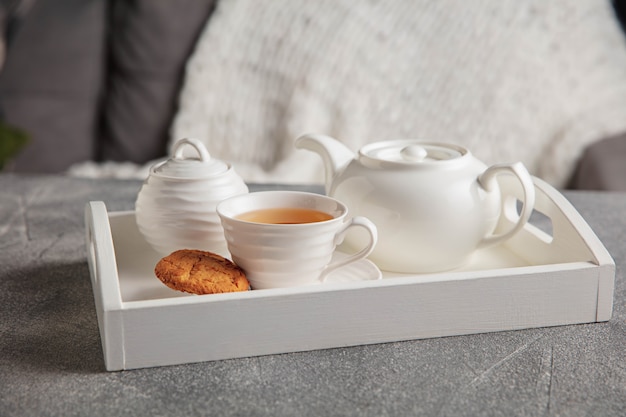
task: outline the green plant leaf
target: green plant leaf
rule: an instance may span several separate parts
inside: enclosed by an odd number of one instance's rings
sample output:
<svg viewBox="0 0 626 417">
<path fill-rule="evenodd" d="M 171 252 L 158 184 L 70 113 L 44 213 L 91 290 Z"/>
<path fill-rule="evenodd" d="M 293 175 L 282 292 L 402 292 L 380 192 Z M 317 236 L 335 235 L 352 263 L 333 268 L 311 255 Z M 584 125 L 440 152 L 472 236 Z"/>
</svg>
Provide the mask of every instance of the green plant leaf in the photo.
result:
<svg viewBox="0 0 626 417">
<path fill-rule="evenodd" d="M 19 152 L 29 141 L 29 137 L 27 133 L 20 129 L 10 125 L 4 122 L 0 121 L 0 170 L 2 170 L 9 160 L 19 153 Z"/>
</svg>

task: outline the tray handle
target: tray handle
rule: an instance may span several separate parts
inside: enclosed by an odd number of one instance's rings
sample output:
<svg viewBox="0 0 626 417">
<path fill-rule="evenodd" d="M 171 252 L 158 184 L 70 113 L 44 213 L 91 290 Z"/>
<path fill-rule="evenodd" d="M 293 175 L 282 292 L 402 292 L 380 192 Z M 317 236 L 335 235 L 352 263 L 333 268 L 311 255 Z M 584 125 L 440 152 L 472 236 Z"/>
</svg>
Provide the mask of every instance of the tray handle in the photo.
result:
<svg viewBox="0 0 626 417">
<path fill-rule="evenodd" d="M 518 246 L 531 250 L 534 254 L 533 259 L 541 259 L 543 254 L 546 258 L 545 263 L 571 262 L 583 260 L 599 265 L 613 262 L 602 244 L 583 218 L 565 197 L 557 190 L 541 179 L 533 177 L 533 181 L 536 189 L 536 202 L 533 210 L 549 219 L 551 231 L 540 230 L 531 219 L 528 224 L 524 227 L 525 231 L 513 237 L 522 243 Z M 498 227 L 503 228 L 519 220 L 519 202 L 523 197 L 522 192 L 514 182 L 504 176 L 498 179 L 509 197 L 503 202 L 503 208 L 504 214 Z M 530 243 L 538 238 L 540 243 Z"/>
<path fill-rule="evenodd" d="M 105 365 L 108 370 L 117 370 L 124 369 L 125 358 L 123 338 L 122 301 L 114 247 L 107 210 L 103 201 L 93 201 L 86 204 L 85 213 L 87 257 L 88 261 L 104 357 Z"/>
<path fill-rule="evenodd" d="M 86 236 L 87 254 L 94 291 L 102 303 L 104 310 L 116 309 L 121 308 L 121 295 L 116 264 L 117 265 L 109 221 L 105 204 L 101 201 L 92 201 L 87 204 L 85 210 Z"/>
</svg>

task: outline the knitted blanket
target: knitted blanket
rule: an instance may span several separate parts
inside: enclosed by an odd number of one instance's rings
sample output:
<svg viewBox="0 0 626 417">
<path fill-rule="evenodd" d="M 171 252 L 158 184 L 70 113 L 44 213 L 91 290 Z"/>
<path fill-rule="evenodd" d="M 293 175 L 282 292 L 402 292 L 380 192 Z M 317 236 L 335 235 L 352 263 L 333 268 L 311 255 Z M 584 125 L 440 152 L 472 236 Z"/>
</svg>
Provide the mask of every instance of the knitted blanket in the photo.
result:
<svg viewBox="0 0 626 417">
<path fill-rule="evenodd" d="M 340 140 L 355 150 L 372 141 L 406 138 L 457 143 L 464 146 L 485 163 L 522 161 L 532 173 L 559 187 L 564 186 L 584 148 L 595 140 L 626 130 L 626 45 L 608 0 L 469 0 L 384 0 L 376 1 L 328 0 L 221 0 L 200 38 L 187 67 L 185 83 L 180 96 L 180 107 L 172 127 L 172 142 L 186 136 L 203 140 L 212 156 L 232 162 L 240 175 L 250 182 L 323 182 L 323 170 L 319 156 L 293 147 L 294 140 L 303 133 L 325 133 Z"/>
</svg>

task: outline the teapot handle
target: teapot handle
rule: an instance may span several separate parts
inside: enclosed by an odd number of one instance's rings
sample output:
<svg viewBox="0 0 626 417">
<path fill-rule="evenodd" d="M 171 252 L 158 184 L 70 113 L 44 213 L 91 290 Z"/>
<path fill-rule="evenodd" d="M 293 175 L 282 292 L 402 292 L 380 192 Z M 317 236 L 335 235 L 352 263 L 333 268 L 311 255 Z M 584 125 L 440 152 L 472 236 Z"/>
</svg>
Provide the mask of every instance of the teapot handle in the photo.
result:
<svg viewBox="0 0 626 417">
<path fill-rule="evenodd" d="M 521 230 L 528 221 L 533 211 L 535 203 L 535 188 L 531 176 L 525 167 L 520 161 L 513 164 L 503 164 L 495 165 L 489 168 L 477 178 L 481 187 L 488 191 L 492 190 L 497 185 L 496 176 L 503 173 L 513 174 L 520 182 L 523 190 L 524 198 L 522 209 L 518 221 L 513 228 L 506 232 L 496 235 L 487 236 L 480 242 L 478 247 L 487 247 L 505 241 Z"/>
<path fill-rule="evenodd" d="M 202 162 L 208 162 L 211 158 L 209 153 L 204 145 L 200 140 L 193 138 L 183 138 L 176 142 L 173 148 L 174 159 L 185 159 L 183 152 L 186 145 L 193 147 L 197 152 Z"/>
</svg>

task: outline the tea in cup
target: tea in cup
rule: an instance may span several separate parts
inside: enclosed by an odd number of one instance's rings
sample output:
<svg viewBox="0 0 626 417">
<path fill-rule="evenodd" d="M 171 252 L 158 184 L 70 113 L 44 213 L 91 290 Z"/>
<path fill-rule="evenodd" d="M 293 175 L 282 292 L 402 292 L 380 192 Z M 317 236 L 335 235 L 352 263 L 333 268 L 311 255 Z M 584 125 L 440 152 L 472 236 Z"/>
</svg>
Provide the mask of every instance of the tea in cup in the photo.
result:
<svg viewBox="0 0 626 417">
<path fill-rule="evenodd" d="M 293 191 L 263 191 L 232 197 L 221 202 L 216 209 L 222 223 L 229 251 L 233 261 L 243 269 L 253 289 L 301 286 L 323 282 L 330 272 L 366 257 L 371 253 L 377 242 L 377 229 L 371 221 L 361 216 L 347 218 L 348 210 L 344 204 L 333 198 L 313 193 Z M 336 247 L 342 242 L 347 230 L 354 227 L 360 227 L 367 231 L 363 249 L 337 260 L 332 260 Z"/>
</svg>

